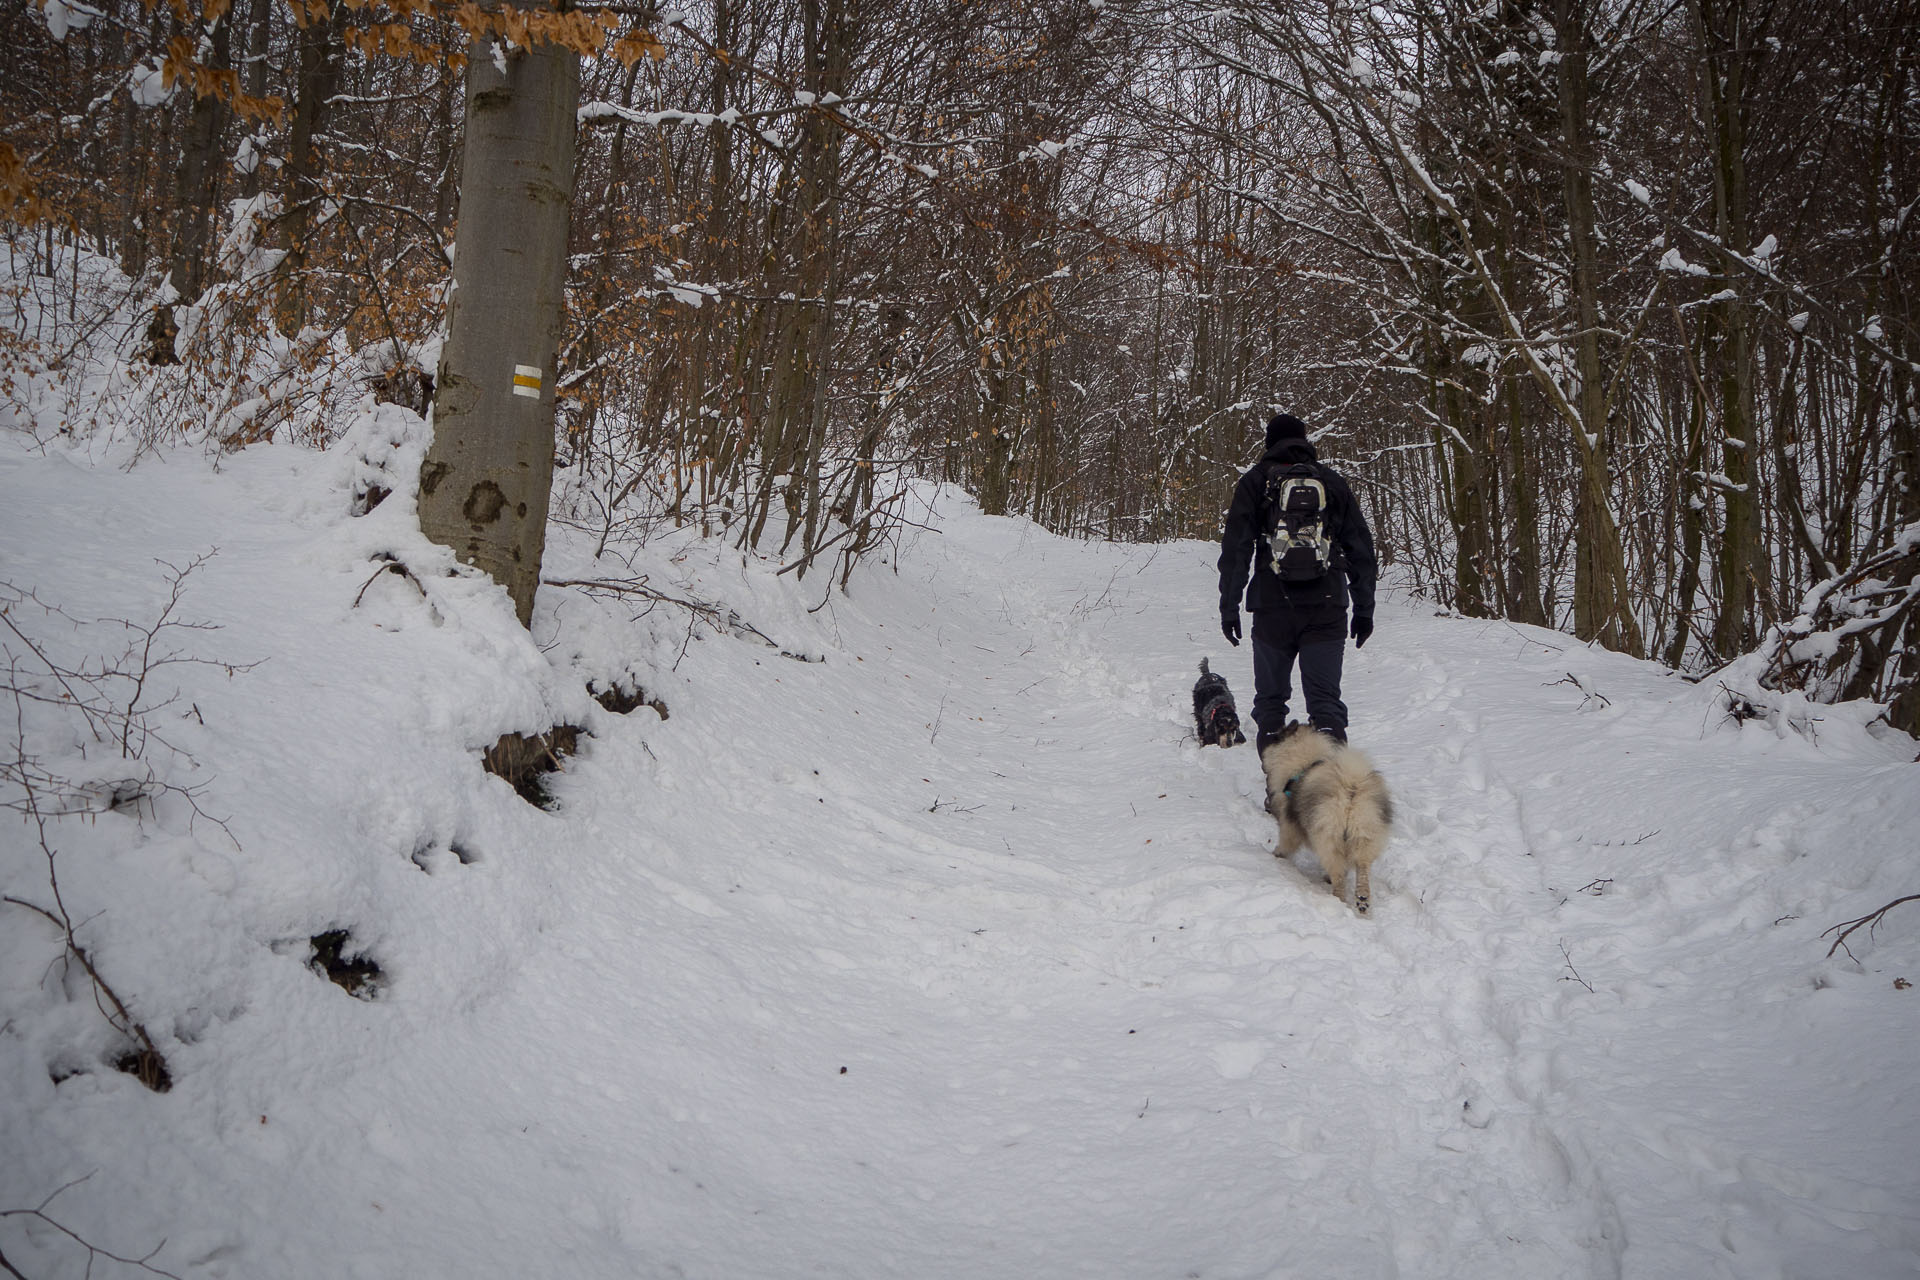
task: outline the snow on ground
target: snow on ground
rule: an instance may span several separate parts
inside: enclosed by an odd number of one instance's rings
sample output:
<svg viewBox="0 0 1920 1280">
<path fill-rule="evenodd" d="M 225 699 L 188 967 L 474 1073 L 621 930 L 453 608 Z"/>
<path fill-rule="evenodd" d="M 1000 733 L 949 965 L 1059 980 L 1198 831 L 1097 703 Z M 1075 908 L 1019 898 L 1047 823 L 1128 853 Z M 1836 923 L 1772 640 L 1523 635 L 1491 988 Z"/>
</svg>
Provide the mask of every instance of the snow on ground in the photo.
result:
<svg viewBox="0 0 1920 1280">
<path fill-rule="evenodd" d="M 162 1096 L 104 1064 L 121 1050 L 47 923 L 0 905 L 0 1209 L 47 1208 L 91 1243 L 184 1277 L 1754 1277 L 1910 1277 L 1920 1270 L 1920 1112 L 1911 1084 L 1920 995 L 1920 909 L 1908 905 L 1831 961 L 1821 931 L 1920 888 L 1917 744 L 1833 708 L 1798 728 L 1728 720 L 1719 691 L 1543 630 L 1455 618 L 1387 592 L 1374 641 L 1347 659 L 1354 732 L 1395 788 L 1401 826 L 1374 876 L 1375 916 L 1358 920 L 1322 885 L 1309 857 L 1276 863 L 1253 750 L 1197 747 L 1188 693 L 1203 656 L 1251 703 L 1250 661 L 1217 636 L 1211 547 L 1081 545 L 938 493 L 923 531 L 856 574 L 850 596 L 688 531 L 659 535 L 628 564 L 591 561 L 591 540 L 556 530 L 550 576 L 623 578 L 732 609 L 776 644 L 706 625 L 683 607 L 549 588 L 528 640 L 497 591 L 421 540 L 404 492 L 361 519 L 347 514 L 356 481 L 418 447 L 405 415 L 383 409 L 330 454 L 261 446 L 211 467 L 183 452 L 124 469 L 6 443 L 0 450 L 0 577 L 67 616 L 15 601 L 7 615 L 54 653 L 117 652 L 125 633 L 85 619 L 156 617 L 173 566 L 218 548 L 187 580 L 178 616 L 220 629 L 167 634 L 181 653 L 230 665 L 168 665 L 150 762 L 198 792 L 199 818 L 176 796 L 51 827 L 62 891 L 83 943 L 161 1045 L 175 1082 Z M 482 771 L 478 753 L 501 733 L 565 720 L 590 731 L 543 812 Z M 313 934 L 346 927 L 389 976 L 379 999 L 356 1000 L 306 967 Z M 26 1276 L 82 1276 L 85 1253 L 45 1224 L 0 1218 L 0 1252 Z M 116 768 L 57 708 L 27 707 L 37 754 L 66 777 Z M 0 847 L 0 889 L 45 905 L 48 865 L 29 825 L 8 823 Z M 612 715 L 587 699 L 587 679 L 636 681 L 669 710 Z"/>
</svg>

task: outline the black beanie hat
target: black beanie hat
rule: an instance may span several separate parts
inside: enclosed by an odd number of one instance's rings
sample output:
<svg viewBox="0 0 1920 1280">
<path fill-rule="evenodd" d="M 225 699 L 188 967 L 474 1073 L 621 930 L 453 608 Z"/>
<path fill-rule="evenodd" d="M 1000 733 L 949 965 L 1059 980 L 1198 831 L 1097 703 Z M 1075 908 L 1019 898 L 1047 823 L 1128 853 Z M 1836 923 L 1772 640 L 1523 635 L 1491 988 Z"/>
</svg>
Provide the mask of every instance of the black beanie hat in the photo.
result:
<svg viewBox="0 0 1920 1280">
<path fill-rule="evenodd" d="M 1268 421 L 1265 432 L 1266 447 L 1271 448 L 1285 439 L 1306 439 L 1307 427 L 1298 419 L 1288 414 L 1278 414 Z"/>
</svg>

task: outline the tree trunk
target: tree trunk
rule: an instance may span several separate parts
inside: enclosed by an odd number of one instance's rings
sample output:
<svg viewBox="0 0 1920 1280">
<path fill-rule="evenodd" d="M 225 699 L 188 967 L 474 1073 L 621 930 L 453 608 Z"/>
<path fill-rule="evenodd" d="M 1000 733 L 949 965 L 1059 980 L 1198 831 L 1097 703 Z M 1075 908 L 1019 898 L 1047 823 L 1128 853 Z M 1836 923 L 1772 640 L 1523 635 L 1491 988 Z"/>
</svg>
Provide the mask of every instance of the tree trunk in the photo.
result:
<svg viewBox="0 0 1920 1280">
<path fill-rule="evenodd" d="M 229 110 L 216 93 L 197 97 L 191 110 L 178 173 L 176 205 L 178 216 L 170 263 L 173 283 L 182 301 L 193 302 L 206 286 L 212 233 L 223 168 L 222 141 Z M 212 26 L 210 67 L 224 69 L 230 60 L 231 14 L 221 16 Z"/>
<path fill-rule="evenodd" d="M 1561 52 L 1559 98 L 1563 148 L 1563 189 L 1572 261 L 1571 282 L 1578 324 L 1573 363 L 1577 379 L 1579 490 L 1575 508 L 1574 632 L 1579 638 L 1638 655 L 1643 645 L 1626 580 L 1625 553 L 1611 505 L 1606 385 L 1599 344 L 1600 317 L 1598 236 L 1592 186 L 1587 66 L 1591 41 L 1577 3 L 1563 2 L 1555 18 Z"/>
<path fill-rule="evenodd" d="M 573 194 L 579 71 L 577 54 L 548 44 L 501 55 L 493 41 L 481 38 L 470 49 L 467 77 L 467 116 L 453 297 L 446 344 L 436 384 L 434 438 L 422 468 L 420 502 L 421 530 L 506 586 L 523 626 L 530 620 L 539 578 L 554 459 L 554 367 L 563 325 L 569 218 Z"/>
<path fill-rule="evenodd" d="M 272 0 L 251 0 L 248 10 L 244 64 L 241 74 L 241 81 L 244 92 L 255 99 L 264 99 L 267 93 L 267 78 L 271 28 Z M 266 166 L 256 152 L 253 168 L 241 178 L 241 194 L 251 198 L 258 194 L 264 182 Z"/>
<path fill-rule="evenodd" d="M 1017 373 L 1007 367 L 1011 359 L 999 346 L 989 347 L 987 367 L 977 371 L 977 377 L 982 384 L 979 438 L 978 502 L 983 513 L 989 515 L 1007 515 L 1011 507 L 1013 463 L 1016 444 L 1014 428 L 1015 414 L 1011 404 L 1011 382 Z M 996 344 L 1007 340 L 996 333 L 989 341 Z"/>
<path fill-rule="evenodd" d="M 1701 469 L 1704 444 L 1706 405 L 1701 395 L 1687 394 L 1688 426 L 1682 473 L 1675 485 L 1675 497 L 1680 504 L 1681 544 L 1674 633 L 1664 659 L 1668 666 L 1677 669 L 1682 666 L 1691 636 L 1691 618 L 1700 580 L 1701 556 L 1707 497 L 1697 477 Z"/>
<path fill-rule="evenodd" d="M 336 89 L 341 57 L 341 23 L 345 5 L 330 5 L 322 15 L 308 16 L 298 35 L 298 66 L 286 164 L 282 177 L 287 208 L 286 222 L 287 254 L 281 265 L 281 284 L 276 301 L 276 326 L 287 336 L 297 335 L 307 322 L 309 307 L 306 286 L 307 241 L 313 203 L 320 194 L 321 158 L 314 141 L 324 124 L 328 104 Z"/>
<path fill-rule="evenodd" d="M 1489 576 L 1492 566 L 1492 528 L 1483 469 L 1487 454 L 1479 437 L 1482 422 L 1481 405 L 1469 405 L 1467 394 L 1454 385 L 1443 385 L 1439 391 L 1442 427 L 1436 440 L 1441 456 L 1451 458 L 1448 470 L 1451 482 L 1448 509 L 1455 533 L 1455 609 L 1469 617 L 1493 617 Z M 1456 363 L 1449 371 L 1457 376 L 1463 372 Z"/>
<path fill-rule="evenodd" d="M 1540 543 L 1537 482 L 1529 461 L 1527 421 L 1523 399 L 1525 382 L 1521 377 L 1503 373 L 1505 403 L 1507 410 L 1507 460 L 1510 473 L 1508 490 L 1513 496 L 1513 542 L 1508 591 L 1511 615 L 1516 621 L 1543 626 L 1551 625 L 1544 606 L 1542 560 Z"/>
<path fill-rule="evenodd" d="M 1756 637 L 1752 619 L 1756 597 L 1756 577 L 1767 570 L 1759 540 L 1757 448 L 1751 305 L 1744 296 L 1745 274 L 1729 269 L 1719 284 L 1727 296 L 1717 307 L 1721 335 L 1719 375 L 1723 436 L 1722 470 L 1728 482 L 1723 491 L 1725 516 L 1719 560 L 1721 602 L 1712 637 L 1717 658 L 1730 659 L 1749 648 Z M 1703 55 L 1704 105 L 1713 151 L 1715 233 L 1726 249 L 1743 256 L 1750 251 L 1745 160 L 1745 59 L 1742 3 L 1696 0 L 1695 13 Z"/>
<path fill-rule="evenodd" d="M 1894 468 L 1901 479 L 1893 504 L 1902 527 L 1920 520 L 1920 404 L 1916 404 L 1916 390 L 1911 378 L 1896 373 L 1892 428 Z M 1906 619 L 1889 629 L 1888 640 L 1896 684 L 1901 690 L 1887 710 L 1887 719 L 1896 729 L 1920 736 L 1920 619 L 1910 612 Z M 1892 577 L 1898 582 L 1899 574 L 1920 575 L 1920 553 L 1914 553 Z"/>
</svg>

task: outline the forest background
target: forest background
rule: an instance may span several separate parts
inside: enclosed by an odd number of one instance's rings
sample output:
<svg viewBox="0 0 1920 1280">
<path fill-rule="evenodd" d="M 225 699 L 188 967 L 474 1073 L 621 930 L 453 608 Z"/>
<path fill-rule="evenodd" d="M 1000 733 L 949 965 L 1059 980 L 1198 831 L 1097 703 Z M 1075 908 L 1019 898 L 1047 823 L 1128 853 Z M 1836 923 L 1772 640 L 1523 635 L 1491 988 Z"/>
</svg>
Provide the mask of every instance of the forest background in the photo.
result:
<svg viewBox="0 0 1920 1280">
<path fill-rule="evenodd" d="M 685 5 L 577 4 L 560 13 L 405 0 L 3 0 L 13 60 L 0 84 L 0 210 L 16 265 L 0 395 L 22 398 L 84 352 L 118 351 L 59 429 L 225 451 L 270 437 L 331 444 L 348 394 L 429 407 L 458 232 L 466 67 L 547 41 L 582 55 L 551 517 L 593 529 L 603 550 L 672 523 L 761 548 L 834 590 L 859 559 L 894 544 L 914 477 L 961 482 L 989 514 L 1022 513 L 1063 534 L 1128 541 L 1212 536 L 1269 411 L 1296 413 L 1358 489 L 1389 565 L 1448 610 L 1542 624 L 1699 675 L 1748 654 L 1765 685 L 1884 702 L 1894 725 L 1920 733 L 1920 336 L 1914 298 L 1920 171 L 1920 0 L 1438 0 L 1409 4 L 1164 4 L 1138 0 L 703 0 Z M 131 301 L 143 324 L 107 335 Z"/>
</svg>

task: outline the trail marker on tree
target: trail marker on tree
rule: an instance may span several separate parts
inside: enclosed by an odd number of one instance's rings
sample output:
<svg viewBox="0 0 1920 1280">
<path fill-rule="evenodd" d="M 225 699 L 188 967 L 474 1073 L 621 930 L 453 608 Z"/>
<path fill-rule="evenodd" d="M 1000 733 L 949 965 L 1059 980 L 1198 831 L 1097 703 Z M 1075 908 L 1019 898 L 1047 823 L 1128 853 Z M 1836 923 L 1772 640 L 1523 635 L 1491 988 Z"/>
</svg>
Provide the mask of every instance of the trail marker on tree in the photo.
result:
<svg viewBox="0 0 1920 1280">
<path fill-rule="evenodd" d="M 554 457 L 554 378 L 564 307 L 567 238 L 573 194 L 580 63 L 576 51 L 545 42 L 510 51 L 500 39 L 481 36 L 470 47 L 467 76 L 467 120 L 449 333 L 435 385 L 434 439 L 422 467 L 419 507 L 422 531 L 507 587 L 523 625 L 529 622 L 539 578 Z"/>
</svg>

